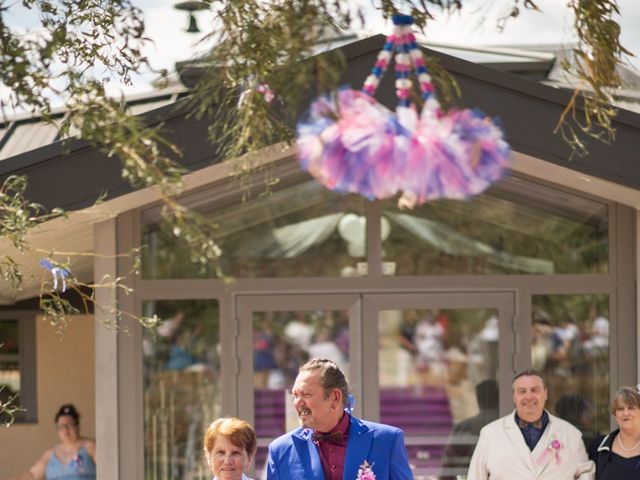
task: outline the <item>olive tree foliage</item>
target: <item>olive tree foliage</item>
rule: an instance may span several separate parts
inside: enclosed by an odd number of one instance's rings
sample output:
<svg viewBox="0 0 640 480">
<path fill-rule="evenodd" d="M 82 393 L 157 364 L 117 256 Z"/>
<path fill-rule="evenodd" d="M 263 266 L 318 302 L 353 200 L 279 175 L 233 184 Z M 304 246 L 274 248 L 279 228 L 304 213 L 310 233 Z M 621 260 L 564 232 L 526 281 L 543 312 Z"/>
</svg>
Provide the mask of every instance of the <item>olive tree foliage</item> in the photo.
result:
<svg viewBox="0 0 640 480">
<path fill-rule="evenodd" d="M 122 99 L 108 96 L 104 87 L 107 81 L 130 84 L 133 74 L 151 68 L 142 52 L 146 39 L 142 11 L 128 0 L 0 0 L 0 83 L 9 93 L 1 99 L 2 115 L 15 109 L 31 111 L 50 121 L 53 108 L 62 102 L 67 113 L 59 126 L 64 137 L 72 130 L 105 152 L 109 158 L 122 163 L 122 176 L 135 186 L 156 187 L 166 205 L 165 215 L 193 248 L 196 261 L 216 260 L 219 252 L 210 235 L 211 227 L 196 214 L 187 210 L 176 200 L 181 188 L 183 171 L 175 161 L 180 151 L 163 138 L 158 127 L 148 127 L 137 117 L 129 115 L 123 107 Z M 9 193 L 0 196 L 0 210 L 2 214 L 0 237 L 20 238 L 20 243 L 14 245 L 20 253 L 29 249 L 24 239 L 28 231 L 39 224 L 63 213 L 57 210 L 49 212 L 25 198 L 26 182 L 25 177 L 11 177 L 5 181 L 4 189 Z M 51 288 L 45 288 L 40 307 L 55 325 L 64 324 L 65 314 L 74 313 L 73 307 Z M 15 29 L 5 20 L 15 7 L 28 8 L 39 23 L 32 31 L 26 32 Z M 0 274 L 14 288 L 19 288 L 22 277 L 18 264 L 6 254 L 0 254 Z M 70 274 L 73 268 L 63 260 L 53 260 L 53 267 Z M 104 286 L 123 287 L 121 279 L 105 279 Z M 70 275 L 69 285 L 79 285 Z M 81 299 L 92 302 L 91 297 Z"/>
<path fill-rule="evenodd" d="M 104 87 L 107 81 L 129 84 L 135 73 L 153 68 L 142 53 L 146 42 L 143 12 L 135 6 L 135 0 L 0 0 L 0 89 L 8 93 L 0 97 L 0 115 L 17 108 L 35 112 L 50 122 L 54 105 L 62 103 L 68 112 L 60 125 L 63 135 L 73 131 L 106 153 L 109 158 L 122 164 L 122 176 L 137 187 L 155 187 L 165 204 L 164 215 L 174 234 L 183 238 L 191 248 L 193 262 L 217 265 L 222 253 L 215 241 L 215 224 L 180 204 L 183 170 L 178 163 L 180 149 L 163 138 L 161 128 L 149 126 L 123 109 L 122 99 L 109 97 Z M 349 0 L 210 0 L 210 10 L 215 14 L 209 39 L 213 47 L 198 63 L 203 66 L 201 80 L 191 95 L 195 114 L 211 117 L 211 135 L 222 158 L 233 159 L 237 172 L 250 179 L 258 164 L 253 153 L 275 142 L 293 140 L 292 124 L 300 102 L 310 90 L 328 90 L 335 87 L 344 63 L 336 52 L 313 56 L 319 41 L 350 28 L 366 27 L 365 12 Z M 620 29 L 615 20 L 618 8 L 616 0 L 567 0 L 568 5 L 574 12 L 578 43 L 574 51 L 577 69 L 574 73 L 580 81 L 558 127 L 577 153 L 585 153 L 584 133 L 608 140 L 613 139 L 614 96 L 621 83 L 616 67 L 628 53 L 620 43 Z M 25 198 L 26 177 L 10 177 L 0 188 L 0 238 L 6 239 L 19 251 L 28 251 L 28 230 L 65 212 L 58 210 L 48 211 Z M 413 14 L 418 29 L 428 29 L 434 14 L 442 10 L 465 12 L 465 0 L 372 0 L 369 7 L 387 19 L 397 12 Z M 50 282 L 42 286 L 41 305 L 51 322 L 61 326 L 73 308 Z M 49 251 L 47 268 L 79 293 L 87 306 L 94 298 L 72 275 L 73 266 Z M 19 263 L 9 255 L 0 251 L 0 277 L 14 288 L 19 288 L 22 277 Z M 14 27 L 6 20 L 15 8 L 28 8 L 37 20 L 34 28 L 27 32 Z M 430 63 L 441 96 L 448 97 L 457 91 L 453 81 L 436 63 Z M 538 9 L 535 0 L 501 0 L 511 7 L 503 21 L 516 21 L 521 9 Z M 97 283 L 90 288 L 125 288 L 122 278 Z M 140 319 L 147 324 L 153 324 L 155 319 Z M 265 92 L 274 92 L 273 102 Z"/>
<path fill-rule="evenodd" d="M 346 28 L 357 29 L 366 25 L 365 11 L 348 0 L 228 0 L 223 2 L 211 1 L 211 8 L 216 14 L 215 28 L 211 38 L 215 46 L 207 57 L 201 59 L 206 68 L 194 96 L 200 112 L 208 111 L 225 120 L 212 126 L 212 136 L 225 139 L 222 152 L 232 159 L 272 143 L 274 138 L 291 140 L 293 133 L 290 127 L 295 120 L 286 116 L 297 112 L 295 106 L 310 86 L 320 91 L 335 88 L 341 64 L 338 54 L 327 54 L 314 57 L 313 61 L 303 61 L 315 51 L 319 38 L 335 36 Z M 574 58 L 563 65 L 575 83 L 574 95 L 559 119 L 557 129 L 577 156 L 587 154 L 587 138 L 592 137 L 605 141 L 612 141 L 616 135 L 611 123 L 617 112 L 613 105 L 617 91 L 623 86 L 617 68 L 630 53 L 620 44 L 620 28 L 614 17 L 620 13 L 616 0 L 566 0 L 566 4 L 574 14 L 574 28 L 577 42 L 572 52 Z M 371 0 L 368 6 L 387 19 L 397 13 L 411 13 L 419 30 L 426 31 L 435 14 L 443 11 L 465 13 L 477 12 L 477 3 L 461 0 Z M 431 59 L 427 59 L 445 106 L 457 92 L 455 81 Z M 501 30 L 507 22 L 516 21 L 523 9 L 540 10 L 535 0 L 501 0 L 506 12 L 495 27 Z M 275 103 L 265 102 L 261 92 L 253 87 L 266 83 L 276 95 Z M 251 155 L 245 155 L 237 165 L 239 173 L 255 170 Z M 239 103 L 236 96 L 229 95 L 229 91 L 239 91 L 244 101 Z M 473 7 L 465 11 L 465 5 Z"/>
</svg>

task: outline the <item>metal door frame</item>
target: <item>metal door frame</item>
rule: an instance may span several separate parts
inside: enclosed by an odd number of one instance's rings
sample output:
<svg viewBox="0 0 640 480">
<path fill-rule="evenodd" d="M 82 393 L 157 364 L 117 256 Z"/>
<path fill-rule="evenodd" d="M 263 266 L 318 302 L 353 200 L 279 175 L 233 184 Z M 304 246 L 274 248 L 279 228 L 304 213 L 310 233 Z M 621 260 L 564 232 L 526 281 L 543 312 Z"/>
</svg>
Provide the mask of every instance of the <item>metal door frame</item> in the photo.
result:
<svg viewBox="0 0 640 480">
<path fill-rule="evenodd" d="M 457 290 L 453 291 L 432 291 L 405 293 L 357 293 L 315 294 L 310 292 L 281 294 L 239 294 L 235 296 L 236 330 L 234 354 L 236 363 L 235 410 L 240 417 L 250 422 L 254 421 L 253 365 L 253 316 L 255 312 L 311 310 L 347 310 L 349 318 L 350 357 L 349 362 L 351 389 L 357 400 L 354 414 L 376 422 L 380 417 L 378 371 L 378 311 L 396 309 L 497 309 L 500 336 L 499 345 L 499 363 L 498 382 L 500 386 L 500 414 L 506 414 L 513 409 L 511 389 L 507 388 L 515 371 L 517 358 L 523 347 L 517 336 L 517 295 L 515 291 L 475 290 Z"/>
<path fill-rule="evenodd" d="M 379 342 L 379 334 L 377 326 L 379 311 L 388 310 L 417 309 L 496 309 L 498 314 L 499 334 L 499 367 L 498 376 L 500 408 L 500 415 L 506 414 L 513 409 L 511 389 L 503 387 L 509 385 L 515 371 L 516 361 L 519 349 L 516 334 L 516 310 L 517 300 L 515 291 L 458 291 L 434 292 L 420 293 L 393 293 L 367 294 L 363 295 L 363 320 L 362 324 L 363 338 L 363 359 L 376 359 L 372 362 L 363 360 L 368 366 L 364 370 L 363 383 L 364 387 L 363 398 L 363 416 L 369 420 L 376 421 L 380 419 L 379 391 L 377 354 Z"/>
<path fill-rule="evenodd" d="M 254 420 L 253 355 L 253 313 L 258 312 L 321 310 L 344 310 L 348 311 L 349 323 L 350 360 L 349 365 L 353 394 L 360 399 L 362 395 L 362 389 L 357 387 L 362 384 L 362 352 L 357 348 L 361 343 L 359 339 L 361 335 L 361 296 L 357 294 L 301 294 L 236 295 L 236 324 L 238 328 L 236 332 L 236 360 L 238 368 L 236 370 L 237 411 L 239 416 L 253 424 Z M 361 415 L 360 407 L 356 407 L 356 414 Z"/>
</svg>

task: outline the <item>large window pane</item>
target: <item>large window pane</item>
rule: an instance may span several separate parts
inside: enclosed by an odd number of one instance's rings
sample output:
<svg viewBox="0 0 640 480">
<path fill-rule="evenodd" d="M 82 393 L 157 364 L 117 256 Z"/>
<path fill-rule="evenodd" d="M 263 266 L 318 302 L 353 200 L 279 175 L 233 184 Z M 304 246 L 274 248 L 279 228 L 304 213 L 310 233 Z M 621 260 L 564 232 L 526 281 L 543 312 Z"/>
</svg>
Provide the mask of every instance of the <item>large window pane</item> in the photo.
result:
<svg viewBox="0 0 640 480">
<path fill-rule="evenodd" d="M 532 297 L 532 366 L 542 373 L 549 390 L 548 407 L 551 412 L 567 420 L 581 430 L 586 446 L 599 434 L 609 432 L 609 304 L 607 295 L 537 295 Z"/>
<path fill-rule="evenodd" d="M 253 317 L 254 353 L 254 373 L 255 425 L 259 446 L 256 458 L 256 477 L 260 479 L 266 460 L 268 442 L 299 425 L 293 406 L 290 391 L 297 375 L 299 366 L 310 358 L 325 358 L 335 361 L 348 376 L 349 369 L 349 344 L 348 311 L 315 310 L 304 311 L 256 312 Z"/>
<path fill-rule="evenodd" d="M 560 274 L 603 273 L 608 271 L 608 219 L 607 206 L 599 202 L 513 176 L 503 180 L 483 194 L 464 202 L 447 200 L 428 203 L 411 211 L 400 211 L 392 200 L 383 202 L 383 216 L 390 221 L 390 233 L 383 244 L 384 261 L 395 263 L 396 275 L 447 274 L 479 275 L 486 274 Z"/>
<path fill-rule="evenodd" d="M 231 205 L 210 205 L 205 201 L 196 208 L 218 226 L 215 238 L 223 251 L 222 268 L 225 274 L 235 277 L 298 277 L 359 275 L 358 264 L 365 261 L 364 205 L 366 200 L 354 195 L 343 196 L 330 192 L 317 182 L 311 181 L 278 191 L 266 196 L 245 201 L 238 200 Z M 197 278 L 214 277 L 216 273 L 213 268 L 200 268 L 190 261 L 190 253 L 182 240 L 176 238 L 159 220 L 159 209 L 151 209 L 143 214 L 144 230 L 142 243 L 148 247 L 143 250 L 143 277 L 148 278 Z"/>
<path fill-rule="evenodd" d="M 203 480 L 211 477 L 210 472 L 203 459 L 202 440 L 206 426 L 220 415 L 221 399 L 219 316 L 217 301 L 192 300 L 188 301 L 146 301 L 143 306 L 145 315 L 156 315 L 162 320 L 156 331 L 145 331 L 143 340 L 144 362 L 144 424 L 145 446 L 145 478 L 150 480 L 165 479 Z"/>
<path fill-rule="evenodd" d="M 411 310 L 387 310 L 379 312 L 379 373 L 381 422 L 402 428 L 405 433 L 407 447 L 416 478 L 432 478 L 428 475 L 438 475 L 442 479 L 465 474 L 481 427 L 498 417 L 498 343 L 499 337 L 497 311 L 490 309 Z"/>
</svg>

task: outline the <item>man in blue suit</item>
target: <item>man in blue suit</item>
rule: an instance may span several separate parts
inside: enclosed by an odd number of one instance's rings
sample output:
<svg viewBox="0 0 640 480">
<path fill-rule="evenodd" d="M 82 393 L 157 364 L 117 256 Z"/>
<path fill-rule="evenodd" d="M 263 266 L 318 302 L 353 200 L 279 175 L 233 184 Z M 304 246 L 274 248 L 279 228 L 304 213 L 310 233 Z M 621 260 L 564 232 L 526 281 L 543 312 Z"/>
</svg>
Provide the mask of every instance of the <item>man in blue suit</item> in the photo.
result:
<svg viewBox="0 0 640 480">
<path fill-rule="evenodd" d="M 270 444 L 267 471 L 267 480 L 357 480 L 360 469 L 370 468 L 375 476 L 362 478 L 381 480 L 410 480 L 414 478 L 409 464 L 402 431 L 394 427 L 361 420 L 353 417 L 346 411 L 349 395 L 347 382 L 344 374 L 334 362 L 324 359 L 312 359 L 301 367 L 292 390 L 294 405 L 301 427 L 278 438 Z"/>
</svg>

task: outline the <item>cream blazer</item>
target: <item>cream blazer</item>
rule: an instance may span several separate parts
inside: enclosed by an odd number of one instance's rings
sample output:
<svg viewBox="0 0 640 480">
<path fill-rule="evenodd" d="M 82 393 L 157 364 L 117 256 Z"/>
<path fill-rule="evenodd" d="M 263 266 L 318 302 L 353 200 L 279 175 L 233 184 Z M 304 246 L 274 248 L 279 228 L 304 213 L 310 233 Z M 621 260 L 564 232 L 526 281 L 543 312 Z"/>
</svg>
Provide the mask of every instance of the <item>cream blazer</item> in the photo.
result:
<svg viewBox="0 0 640 480">
<path fill-rule="evenodd" d="M 518 426 L 514 420 L 514 411 L 510 414 L 496 420 L 482 428 L 469 468 L 466 480 L 593 480 L 595 476 L 595 465 L 588 459 L 580 431 L 564 420 L 549 414 L 549 423 L 534 450 L 530 451 Z M 549 447 L 554 440 L 558 441 L 559 448 Z"/>
</svg>

